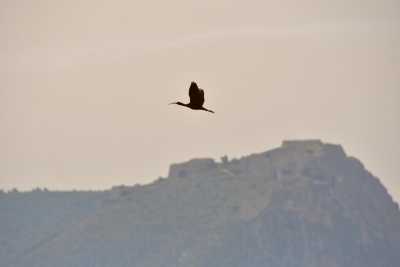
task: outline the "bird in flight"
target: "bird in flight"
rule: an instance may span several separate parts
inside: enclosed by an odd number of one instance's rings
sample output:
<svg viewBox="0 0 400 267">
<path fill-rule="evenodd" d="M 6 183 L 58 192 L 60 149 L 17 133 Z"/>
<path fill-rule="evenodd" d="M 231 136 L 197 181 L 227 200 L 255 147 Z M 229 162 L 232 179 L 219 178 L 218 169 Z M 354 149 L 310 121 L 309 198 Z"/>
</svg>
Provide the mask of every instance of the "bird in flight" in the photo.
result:
<svg viewBox="0 0 400 267">
<path fill-rule="evenodd" d="M 190 101 L 187 105 L 181 102 L 174 102 L 169 104 L 175 104 L 187 107 L 194 110 L 202 110 L 214 113 L 214 111 L 208 109 L 203 107 L 203 105 L 205 101 L 204 94 L 204 90 L 198 87 L 196 83 L 197 82 L 192 81 L 190 86 L 189 89 L 189 93 Z"/>
</svg>

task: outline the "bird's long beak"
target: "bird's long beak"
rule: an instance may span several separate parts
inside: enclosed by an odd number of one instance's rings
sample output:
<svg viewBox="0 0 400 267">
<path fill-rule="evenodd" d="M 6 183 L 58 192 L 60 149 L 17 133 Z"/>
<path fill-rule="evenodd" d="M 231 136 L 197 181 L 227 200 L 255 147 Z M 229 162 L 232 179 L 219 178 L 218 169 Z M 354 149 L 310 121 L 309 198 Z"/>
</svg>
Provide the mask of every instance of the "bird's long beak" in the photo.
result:
<svg viewBox="0 0 400 267">
<path fill-rule="evenodd" d="M 171 102 L 173 103 L 169 103 L 169 105 L 176 104 L 178 103 L 176 102 Z"/>
</svg>

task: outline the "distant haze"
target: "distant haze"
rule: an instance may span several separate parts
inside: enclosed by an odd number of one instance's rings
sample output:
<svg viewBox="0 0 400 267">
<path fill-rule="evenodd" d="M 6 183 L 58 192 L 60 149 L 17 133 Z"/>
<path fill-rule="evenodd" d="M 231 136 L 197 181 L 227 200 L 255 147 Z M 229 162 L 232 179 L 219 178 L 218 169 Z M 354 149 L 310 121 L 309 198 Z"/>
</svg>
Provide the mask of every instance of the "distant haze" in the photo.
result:
<svg viewBox="0 0 400 267">
<path fill-rule="evenodd" d="M 349 155 L 359 158 L 374 175 L 379 177 L 396 199 L 400 201 L 400 106 L 400 2 L 396 0 L 364 0 L 246 1 L 238 2 L 226 1 L 97 1 L 3 0 L 0 4 L 0 175 L 0 188 L 30 189 L 36 187 L 47 187 L 51 189 L 102 189 L 118 184 L 145 183 L 167 174 L 169 164 L 197 157 L 241 156 L 279 146 L 282 140 L 318 138 L 326 142 L 341 144 Z M 167 104 L 173 101 L 188 101 L 187 89 L 193 79 L 206 91 L 206 107 L 215 110 L 216 114 L 189 110 Z"/>
</svg>

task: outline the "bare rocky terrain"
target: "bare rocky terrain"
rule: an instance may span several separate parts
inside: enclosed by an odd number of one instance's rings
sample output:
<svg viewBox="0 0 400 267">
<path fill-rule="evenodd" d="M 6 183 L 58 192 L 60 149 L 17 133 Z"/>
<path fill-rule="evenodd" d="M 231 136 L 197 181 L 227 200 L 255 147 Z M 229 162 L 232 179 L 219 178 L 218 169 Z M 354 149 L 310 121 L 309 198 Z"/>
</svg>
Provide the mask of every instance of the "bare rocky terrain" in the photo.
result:
<svg viewBox="0 0 400 267">
<path fill-rule="evenodd" d="M 171 165 L 168 177 L 161 178 L 149 185 L 117 186 L 105 191 L 83 192 L 54 192 L 43 190 L 22 193 L 16 192 L 0 193 L 0 266 L 31 267 L 109 267 L 137 266 L 142 267 L 233 267 L 238 266 L 255 267 L 264 266 L 287 267 L 397 267 L 400 263 L 400 215 L 399 208 L 381 183 L 355 158 L 348 156 L 339 145 L 327 144 L 317 140 L 284 141 L 281 147 L 266 152 L 229 160 L 226 156 L 219 162 L 209 159 L 194 159 L 183 163 Z"/>
</svg>

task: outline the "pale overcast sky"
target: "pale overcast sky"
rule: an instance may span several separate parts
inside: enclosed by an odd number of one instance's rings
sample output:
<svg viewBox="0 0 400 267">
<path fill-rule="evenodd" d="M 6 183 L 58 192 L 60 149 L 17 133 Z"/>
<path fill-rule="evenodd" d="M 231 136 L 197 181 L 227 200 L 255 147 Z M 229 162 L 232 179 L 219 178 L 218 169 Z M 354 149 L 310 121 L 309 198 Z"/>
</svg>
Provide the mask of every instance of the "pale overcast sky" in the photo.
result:
<svg viewBox="0 0 400 267">
<path fill-rule="evenodd" d="M 119 184 L 145 183 L 167 174 L 169 164 L 197 157 L 241 156 L 274 148 L 285 139 L 321 139 L 325 142 L 341 144 L 349 155 L 356 157 L 387 186 L 391 193 L 400 199 L 400 106 L 400 0 L 329 0 L 233 1 L 221 0 L 189 1 L 139 1 L 1 0 L 0 6 L 0 189 L 46 187 L 53 189 L 100 189 Z M 172 101 L 187 101 L 187 88 L 193 79 L 206 91 L 206 106 L 216 111 L 215 115 L 204 112 L 194 112 L 166 104 Z"/>
</svg>

